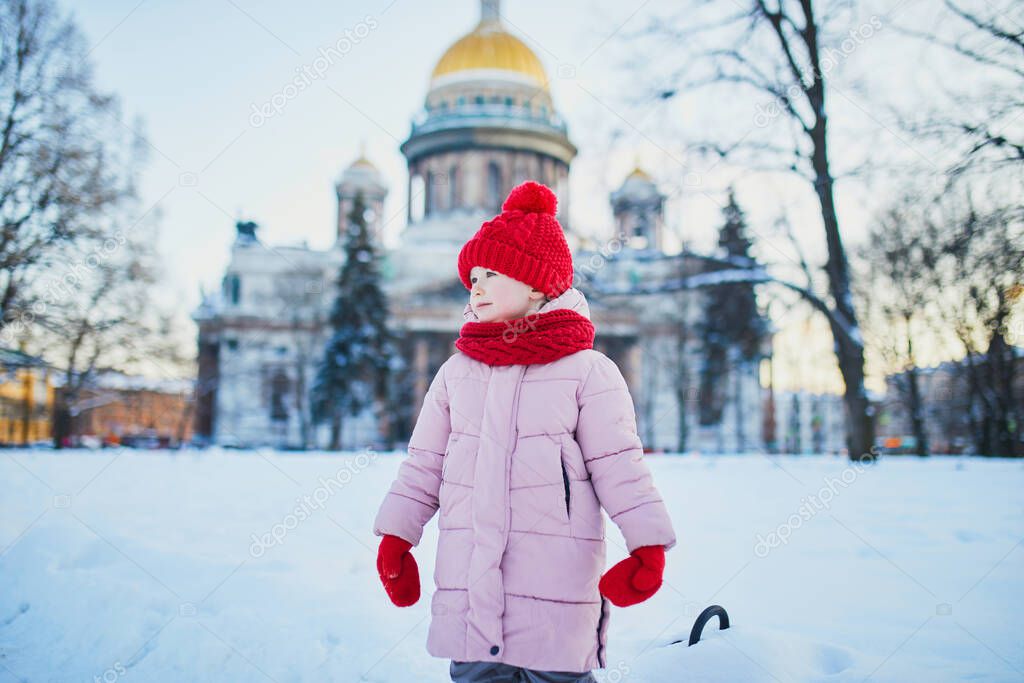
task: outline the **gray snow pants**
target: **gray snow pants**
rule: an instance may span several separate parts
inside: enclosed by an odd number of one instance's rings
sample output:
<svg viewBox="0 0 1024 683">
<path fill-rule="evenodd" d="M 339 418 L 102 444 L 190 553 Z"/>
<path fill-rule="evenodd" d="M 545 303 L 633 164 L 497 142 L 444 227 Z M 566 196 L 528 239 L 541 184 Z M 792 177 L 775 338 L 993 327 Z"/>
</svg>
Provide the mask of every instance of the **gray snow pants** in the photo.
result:
<svg viewBox="0 0 1024 683">
<path fill-rule="evenodd" d="M 463 662 L 452 660 L 450 667 L 450 675 L 454 683 L 598 683 L 591 672 L 582 672 L 540 671 L 513 666 L 499 662 L 489 662 L 477 661 Z"/>
</svg>

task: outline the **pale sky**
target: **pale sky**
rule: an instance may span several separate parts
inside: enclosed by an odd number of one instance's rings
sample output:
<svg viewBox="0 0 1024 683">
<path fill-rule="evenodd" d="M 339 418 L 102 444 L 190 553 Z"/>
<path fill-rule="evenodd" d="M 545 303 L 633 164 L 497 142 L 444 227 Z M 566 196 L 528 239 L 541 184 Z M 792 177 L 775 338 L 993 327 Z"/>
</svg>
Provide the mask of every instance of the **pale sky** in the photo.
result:
<svg viewBox="0 0 1024 683">
<path fill-rule="evenodd" d="M 479 2 L 468 0 L 422 3 L 405 0 L 360 3 L 308 2 L 93 0 L 66 5 L 87 37 L 99 87 L 120 95 L 126 126 L 140 119 L 151 154 L 142 182 L 143 206 L 160 211 L 160 252 L 165 268 L 161 299 L 180 308 L 186 343 L 194 343 L 194 328 L 187 316 L 199 302 L 199 288 L 216 289 L 226 266 L 237 216 L 257 221 L 266 244 L 306 242 L 321 249 L 332 243 L 336 207 L 332 182 L 359 153 L 360 143 L 391 185 L 385 209 L 389 244 L 399 238 L 405 215 L 406 164 L 398 149 L 424 99 L 431 70 L 447 47 L 477 23 Z M 602 236 L 612 232 L 608 193 L 619 184 L 638 158 L 670 194 L 689 176 L 700 183 L 675 196 L 668 206 L 668 229 L 700 248 L 710 248 L 716 237 L 722 188 L 734 181 L 763 259 L 792 264 L 793 250 L 770 231 L 773 220 L 785 209 L 809 258 L 818 261 L 826 251 L 810 188 L 790 179 L 741 172 L 722 163 L 711 170 L 686 154 L 686 142 L 710 125 L 750 126 L 757 116 L 754 99 L 713 101 L 708 93 L 656 106 L 634 107 L 628 102 L 653 75 L 623 66 L 628 55 L 644 51 L 644 44 L 626 38 L 655 16 L 666 16 L 677 4 L 661 0 L 645 2 L 503 0 L 501 10 L 509 29 L 533 48 L 552 77 L 553 98 L 579 151 L 571 171 L 572 223 L 580 233 Z M 876 26 L 841 59 L 833 74 L 838 93 L 830 101 L 836 174 L 874 155 L 903 163 L 934 166 L 934 153 L 899 131 L 879 106 L 927 101 L 935 84 L 949 75 L 949 67 L 922 68 L 923 58 L 934 53 L 888 30 L 889 11 L 901 21 L 936 21 L 928 0 L 867 3 L 857 26 Z M 872 214 L 893 190 L 888 184 L 857 178 L 838 182 L 837 199 L 848 247 L 858 243 Z M 252 109 L 270 101 L 326 48 L 347 35 L 354 37 L 352 49 L 266 121 L 254 127 Z M 827 337 L 799 362 L 809 388 L 835 388 L 829 376 L 831 342 Z"/>
</svg>

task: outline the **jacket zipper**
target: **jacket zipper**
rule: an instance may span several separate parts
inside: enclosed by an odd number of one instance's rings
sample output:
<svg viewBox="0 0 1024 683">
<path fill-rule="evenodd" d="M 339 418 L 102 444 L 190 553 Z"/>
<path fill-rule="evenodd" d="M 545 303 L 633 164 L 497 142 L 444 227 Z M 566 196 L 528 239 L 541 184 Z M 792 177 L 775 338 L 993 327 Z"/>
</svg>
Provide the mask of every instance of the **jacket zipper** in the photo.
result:
<svg viewBox="0 0 1024 683">
<path fill-rule="evenodd" d="M 605 600 L 604 596 L 601 596 L 601 609 L 597 627 L 597 638 L 598 642 L 597 655 L 599 666 L 601 668 L 605 668 L 606 664 L 602 657 L 603 651 L 601 640 L 601 628 L 605 615 Z"/>
<path fill-rule="evenodd" d="M 513 397 L 513 405 L 510 428 L 510 432 L 512 435 L 512 447 L 513 451 L 518 441 L 518 422 L 519 402 L 523 380 L 527 369 L 526 365 L 517 365 L 518 375 L 515 391 Z M 506 505 L 505 534 L 504 543 L 507 547 L 509 533 L 511 525 L 511 505 Z M 509 478 L 510 474 L 509 470 L 510 462 L 508 459 L 511 451 L 506 456 L 505 485 L 506 497 L 509 486 Z"/>
</svg>

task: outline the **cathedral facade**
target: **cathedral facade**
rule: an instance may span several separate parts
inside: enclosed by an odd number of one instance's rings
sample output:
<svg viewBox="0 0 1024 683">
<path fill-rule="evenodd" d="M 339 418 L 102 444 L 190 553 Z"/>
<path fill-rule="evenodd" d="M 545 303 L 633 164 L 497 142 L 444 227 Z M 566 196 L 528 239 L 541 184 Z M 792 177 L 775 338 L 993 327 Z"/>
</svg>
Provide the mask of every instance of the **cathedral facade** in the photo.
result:
<svg viewBox="0 0 1024 683">
<path fill-rule="evenodd" d="M 651 450 L 756 451 L 763 450 L 763 396 L 757 363 L 734 363 L 715 386 L 715 396 L 700 395 L 701 344 L 694 329 L 705 311 L 700 291 L 637 295 L 630 288 L 700 273 L 701 262 L 664 253 L 665 197 L 651 176 L 637 167 L 610 197 L 616 232 L 600 244 L 579 236 L 570 221 L 569 170 L 577 151 L 555 106 L 544 66 L 533 51 L 504 27 L 496 0 L 482 0 L 479 24 L 449 47 L 431 72 L 425 103 L 400 148 L 407 161 L 406 212 L 400 245 L 386 250 L 380 241 L 388 184 L 364 154 L 345 169 L 335 184 L 338 209 L 335 246 L 325 251 L 299 246 L 270 247 L 259 240 L 255 223 L 240 222 L 220 291 L 208 293 L 193 316 L 198 325 L 199 391 L 195 430 L 210 442 L 224 445 L 314 448 L 327 444 L 327 426 L 311 424 L 308 395 L 317 362 L 329 335 L 326 320 L 335 296 L 332 288 L 345 257 L 343 247 L 353 200 L 361 192 L 369 209 L 367 222 L 381 253 L 382 285 L 389 299 L 391 325 L 401 340 L 401 359 L 396 362 L 404 408 L 386 422 L 407 438 L 432 377 L 454 349 L 468 293 L 457 276 L 457 253 L 484 221 L 494 217 L 511 188 L 528 179 L 551 186 L 558 198 L 558 217 L 574 255 L 576 286 L 587 295 L 596 332 L 595 347 L 618 363 L 633 395 L 641 438 Z M 380 420 L 369 414 L 344 421 L 342 445 L 351 449 L 381 443 Z M 715 424 L 700 424 L 700 401 L 719 401 L 721 418 Z"/>
</svg>

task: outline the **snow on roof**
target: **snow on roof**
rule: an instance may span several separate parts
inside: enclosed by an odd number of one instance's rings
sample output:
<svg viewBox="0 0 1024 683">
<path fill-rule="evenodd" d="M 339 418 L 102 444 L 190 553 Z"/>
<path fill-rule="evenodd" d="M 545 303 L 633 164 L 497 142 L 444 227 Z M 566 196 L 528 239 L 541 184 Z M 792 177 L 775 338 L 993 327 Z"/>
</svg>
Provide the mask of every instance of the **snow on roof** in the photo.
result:
<svg viewBox="0 0 1024 683">
<path fill-rule="evenodd" d="M 0 367 L 16 367 L 45 366 L 46 364 L 42 358 L 30 355 L 14 349 L 0 347 Z"/>
<path fill-rule="evenodd" d="M 195 380 L 186 378 L 155 378 L 138 375 L 129 375 L 115 371 L 102 371 L 95 376 L 92 385 L 100 388 L 127 391 L 149 391 L 170 394 L 190 393 L 193 389 Z"/>
</svg>

